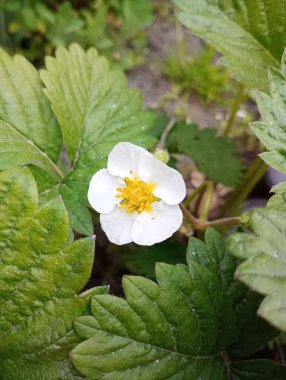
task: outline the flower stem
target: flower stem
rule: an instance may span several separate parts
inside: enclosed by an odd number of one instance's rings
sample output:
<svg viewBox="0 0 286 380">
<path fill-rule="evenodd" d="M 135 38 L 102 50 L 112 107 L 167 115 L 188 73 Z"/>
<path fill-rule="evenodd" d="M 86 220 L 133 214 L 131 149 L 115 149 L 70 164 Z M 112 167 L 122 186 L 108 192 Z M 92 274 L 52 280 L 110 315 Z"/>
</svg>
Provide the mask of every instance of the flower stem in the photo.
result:
<svg viewBox="0 0 286 380">
<path fill-rule="evenodd" d="M 197 195 L 204 191 L 207 185 L 207 183 L 205 182 L 203 183 L 195 189 L 192 192 L 186 199 L 184 202 L 184 206 L 186 207 L 194 200 Z"/>
<path fill-rule="evenodd" d="M 212 199 L 214 190 L 214 186 L 212 182 L 210 181 L 206 181 L 206 197 L 205 195 L 202 211 L 200 217 L 201 220 L 204 224 L 207 220 L 208 216 L 211 206 Z"/>
<path fill-rule="evenodd" d="M 183 204 L 180 204 L 180 207 L 183 213 L 183 215 L 185 219 L 195 230 L 199 231 L 203 231 L 207 228 L 210 227 L 219 228 L 226 227 L 230 227 L 241 224 L 242 221 L 240 217 L 233 217 L 220 219 L 211 221 L 207 221 L 203 222 L 202 220 L 196 218 L 187 210 Z"/>
<path fill-rule="evenodd" d="M 157 145 L 156 144 L 156 149 L 165 149 L 166 144 L 166 140 L 168 135 L 170 131 L 173 127 L 176 122 L 176 120 L 175 118 L 171 118 L 165 128 L 163 132 Z"/>
<path fill-rule="evenodd" d="M 238 86 L 236 96 L 234 99 L 226 125 L 223 132 L 223 136 L 227 137 L 234 123 L 237 111 L 238 111 L 241 104 L 243 100 L 244 85 L 241 82 Z"/>
</svg>

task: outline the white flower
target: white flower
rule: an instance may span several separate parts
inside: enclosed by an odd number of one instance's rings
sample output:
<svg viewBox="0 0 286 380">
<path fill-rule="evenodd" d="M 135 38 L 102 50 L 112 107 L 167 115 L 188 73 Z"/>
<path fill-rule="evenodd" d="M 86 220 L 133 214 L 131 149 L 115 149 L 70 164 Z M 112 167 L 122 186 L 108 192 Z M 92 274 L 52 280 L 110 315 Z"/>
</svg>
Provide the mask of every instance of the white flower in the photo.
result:
<svg viewBox="0 0 286 380">
<path fill-rule="evenodd" d="M 92 178 L 89 186 L 88 197 L 89 202 L 94 209 L 100 213 L 100 221 L 103 229 L 111 242 L 120 245 L 132 242 L 142 245 L 152 245 L 168 238 L 181 226 L 183 216 L 178 204 L 183 200 L 186 194 L 186 189 L 184 181 L 180 173 L 161 162 L 143 148 L 127 142 L 122 142 L 117 144 L 109 154 L 107 168 L 99 170 Z"/>
</svg>

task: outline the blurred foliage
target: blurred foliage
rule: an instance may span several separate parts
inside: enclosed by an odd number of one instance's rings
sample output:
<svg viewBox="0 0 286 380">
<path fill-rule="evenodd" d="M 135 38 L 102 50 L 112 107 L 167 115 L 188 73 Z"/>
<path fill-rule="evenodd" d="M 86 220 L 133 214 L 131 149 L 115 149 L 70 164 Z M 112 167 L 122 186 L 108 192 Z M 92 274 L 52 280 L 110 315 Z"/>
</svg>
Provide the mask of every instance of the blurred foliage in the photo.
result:
<svg viewBox="0 0 286 380">
<path fill-rule="evenodd" d="M 144 50 L 147 46 L 147 39 L 144 30 L 153 22 L 153 10 L 151 0 L 143 1 L 121 0 L 96 0 L 92 1 L 86 0 L 61 1 L 50 0 L 45 2 L 37 0 L 2 0 L 0 4 L 0 45 L 14 53 L 24 54 L 27 58 L 37 64 L 42 64 L 44 55 L 50 55 L 56 47 L 67 46 L 73 42 L 78 42 L 83 48 L 95 47 L 112 61 L 124 69 L 128 69 L 142 62 Z"/>
<path fill-rule="evenodd" d="M 163 73 L 173 82 L 178 85 L 181 91 L 195 91 L 204 101 L 215 101 L 221 103 L 225 102 L 224 96 L 227 92 L 232 91 L 231 79 L 229 73 L 225 67 L 214 63 L 215 53 L 213 49 L 209 48 L 205 48 L 193 57 L 186 54 L 185 47 L 181 48 L 181 43 L 178 44 L 179 57 L 173 52 L 168 56 L 167 61 L 163 68 Z"/>
</svg>

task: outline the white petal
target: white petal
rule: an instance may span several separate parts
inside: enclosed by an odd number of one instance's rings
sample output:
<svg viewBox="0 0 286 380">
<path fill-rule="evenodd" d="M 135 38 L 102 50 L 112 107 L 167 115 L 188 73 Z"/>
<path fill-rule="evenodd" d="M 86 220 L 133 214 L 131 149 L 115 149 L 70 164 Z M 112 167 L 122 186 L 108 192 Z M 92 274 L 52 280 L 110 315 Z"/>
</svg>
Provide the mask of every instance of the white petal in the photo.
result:
<svg viewBox="0 0 286 380">
<path fill-rule="evenodd" d="M 122 210 L 116 207 L 111 213 L 107 214 L 100 214 L 100 220 L 101 226 L 110 241 L 115 244 L 120 245 L 126 244 L 132 242 L 132 229 L 134 222 L 134 214 L 129 214 Z"/>
<path fill-rule="evenodd" d="M 114 206 L 120 202 L 120 198 L 116 198 L 117 188 L 121 186 L 118 178 L 113 176 L 109 173 L 107 169 L 100 169 L 92 178 L 89 186 L 88 195 L 88 200 L 91 205 L 97 212 L 102 213 L 110 213 L 114 208 Z"/>
<path fill-rule="evenodd" d="M 179 206 L 169 205 L 162 201 L 160 202 L 155 202 L 153 205 L 153 211 L 149 213 L 147 212 L 143 212 L 137 216 L 134 223 L 132 231 L 132 240 L 136 243 L 142 245 L 152 245 L 159 242 L 163 241 L 170 237 L 173 233 L 179 229 L 182 223 L 183 217 L 182 212 Z"/>
<path fill-rule="evenodd" d="M 138 174 L 138 162 L 141 157 L 145 157 L 152 156 L 150 153 L 143 148 L 128 142 L 121 142 L 116 145 L 109 154 L 107 167 L 109 171 L 112 175 L 118 176 L 122 178 L 129 177 L 133 174 L 136 175 Z"/>
<path fill-rule="evenodd" d="M 141 157 L 138 166 L 138 172 L 139 178 L 143 181 L 148 182 L 152 182 L 156 184 L 154 191 L 153 190 L 154 195 L 158 197 L 167 203 L 171 205 L 177 205 L 185 198 L 186 194 L 186 188 L 185 183 L 182 176 L 179 172 L 156 159 L 151 155 L 149 156 Z"/>
</svg>

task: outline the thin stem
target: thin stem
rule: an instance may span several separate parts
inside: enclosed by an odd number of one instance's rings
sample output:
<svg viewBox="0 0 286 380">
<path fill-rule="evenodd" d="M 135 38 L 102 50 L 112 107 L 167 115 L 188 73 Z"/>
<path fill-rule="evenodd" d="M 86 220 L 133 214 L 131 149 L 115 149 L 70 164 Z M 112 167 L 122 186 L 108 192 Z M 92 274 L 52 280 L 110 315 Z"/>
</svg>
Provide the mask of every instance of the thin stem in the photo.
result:
<svg viewBox="0 0 286 380">
<path fill-rule="evenodd" d="M 200 224 L 199 220 L 192 215 L 183 204 L 180 204 L 180 207 L 182 211 L 183 215 L 185 219 L 192 227 L 196 229 L 200 229 Z"/>
<path fill-rule="evenodd" d="M 206 194 L 204 200 L 202 211 L 200 217 L 201 221 L 204 223 L 207 221 L 209 212 L 211 207 L 212 199 L 214 190 L 214 186 L 212 182 L 211 181 L 207 181 L 206 184 Z"/>
<path fill-rule="evenodd" d="M 200 220 L 196 218 L 185 208 L 183 204 L 180 204 L 180 207 L 183 213 L 183 215 L 185 219 L 195 230 L 200 231 L 204 231 L 206 228 L 211 227 L 218 228 L 225 227 L 229 227 L 241 224 L 242 221 L 240 217 L 234 217 L 226 218 L 210 221 L 203 222 Z"/>
<path fill-rule="evenodd" d="M 248 196 L 256 185 L 261 179 L 269 167 L 258 157 L 253 161 L 253 162 L 247 171 L 241 184 L 229 197 L 223 208 L 221 210 L 218 215 L 218 217 L 225 215 L 229 215 L 233 216 L 238 214 L 241 207 L 243 203 Z"/>
<path fill-rule="evenodd" d="M 203 183 L 195 189 L 192 192 L 186 199 L 184 202 L 184 206 L 186 207 L 194 200 L 197 195 L 204 191 L 207 185 L 205 181 L 204 183 Z"/>
<path fill-rule="evenodd" d="M 163 132 L 161 135 L 160 139 L 156 147 L 156 149 L 165 149 L 166 141 L 168 135 L 170 131 L 174 125 L 176 121 L 176 119 L 175 118 L 171 118 L 168 123 Z"/>
<path fill-rule="evenodd" d="M 220 354 L 224 362 L 225 368 L 226 366 L 228 373 L 230 369 L 231 362 L 226 352 L 225 351 L 221 351 L 223 352 L 220 352 Z"/>
<path fill-rule="evenodd" d="M 236 96 L 234 99 L 230 112 L 230 114 L 223 132 L 223 136 L 228 136 L 229 133 L 234 123 L 237 111 L 238 111 L 243 100 L 244 85 L 241 82 L 238 86 Z"/>
<path fill-rule="evenodd" d="M 209 221 L 205 223 L 205 228 L 210 227 L 218 228 L 221 227 L 230 227 L 235 226 L 241 224 L 241 218 L 239 217 L 228 217 L 230 218 L 226 218 L 218 219 L 213 221 Z"/>
</svg>

